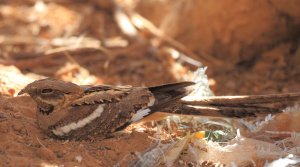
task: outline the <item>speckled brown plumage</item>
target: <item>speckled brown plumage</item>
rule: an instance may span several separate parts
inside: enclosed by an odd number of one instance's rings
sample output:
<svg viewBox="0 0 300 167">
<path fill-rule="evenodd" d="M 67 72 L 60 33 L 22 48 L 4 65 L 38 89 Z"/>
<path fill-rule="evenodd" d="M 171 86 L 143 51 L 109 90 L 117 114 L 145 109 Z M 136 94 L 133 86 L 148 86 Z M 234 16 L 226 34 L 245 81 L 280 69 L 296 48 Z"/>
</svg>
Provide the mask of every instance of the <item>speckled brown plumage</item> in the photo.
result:
<svg viewBox="0 0 300 167">
<path fill-rule="evenodd" d="M 48 78 L 46 79 L 36 81 L 26 86 L 19 94 L 27 93 L 37 102 L 37 118 L 39 126 L 48 134 L 59 138 L 84 138 L 90 135 L 105 135 L 120 130 L 133 122 L 138 121 L 163 107 L 165 107 L 184 96 L 188 93 L 185 87 L 195 84 L 191 82 L 184 82 L 149 88 L 143 87 L 119 86 L 99 85 L 101 86 L 79 86 L 72 83 Z"/>
<path fill-rule="evenodd" d="M 277 102 L 291 100 L 296 100 L 300 98 L 300 94 L 270 95 L 234 97 L 206 97 L 202 100 L 185 102 L 179 100 L 188 94 L 192 89 L 193 82 L 182 82 L 151 87 L 112 86 L 108 85 L 90 86 L 80 86 L 75 84 L 54 79 L 49 78 L 36 81 L 26 86 L 19 94 L 27 93 L 37 102 L 37 120 L 38 124 L 48 135 L 60 138 L 69 138 L 80 139 L 85 138 L 91 135 L 106 136 L 106 135 L 122 129 L 132 123 L 140 120 L 157 111 L 179 114 L 191 115 L 238 118 L 249 117 L 254 117 L 260 114 L 277 113 L 282 111 L 274 108 L 260 106 L 256 104 Z"/>
</svg>

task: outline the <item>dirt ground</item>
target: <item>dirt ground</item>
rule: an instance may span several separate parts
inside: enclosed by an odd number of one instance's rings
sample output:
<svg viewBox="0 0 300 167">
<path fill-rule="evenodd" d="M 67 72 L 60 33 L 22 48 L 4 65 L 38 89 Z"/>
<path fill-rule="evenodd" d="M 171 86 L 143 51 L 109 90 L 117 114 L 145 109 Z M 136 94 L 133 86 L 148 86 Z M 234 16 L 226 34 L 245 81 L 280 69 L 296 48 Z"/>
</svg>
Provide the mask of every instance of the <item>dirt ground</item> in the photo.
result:
<svg viewBox="0 0 300 167">
<path fill-rule="evenodd" d="M 116 137 L 103 140 L 84 141 L 60 140 L 52 139 L 45 135 L 36 125 L 35 114 L 36 104 L 27 96 L 15 97 L 19 90 L 31 82 L 44 76 L 57 78 L 81 84 L 128 84 L 136 86 L 149 86 L 183 80 L 185 75 L 189 72 L 197 69 L 196 64 L 200 62 L 208 67 L 207 72 L 211 89 L 217 95 L 263 94 L 268 93 L 280 93 L 295 92 L 300 90 L 300 43 L 300 5 L 299 1 L 282 2 L 274 0 L 265 0 L 255 4 L 251 0 L 243 1 L 185 1 L 124 1 L 120 2 L 89 0 L 91 1 L 36 1 L 32 0 L 20 1 L 4 1 L 0 1 L 0 82 L 1 86 L 0 109 L 0 166 L 111 166 L 125 163 L 130 155 L 143 152 L 152 146 L 155 142 L 152 137 L 156 132 L 154 126 L 147 125 L 134 125 L 126 129 L 124 134 Z M 116 5 L 123 8 L 122 12 L 131 16 L 134 12 L 138 12 L 153 22 L 164 35 L 160 35 L 148 25 L 143 28 L 137 28 L 133 36 L 119 25 L 124 21 L 117 14 Z M 186 59 L 175 55 L 179 52 L 195 60 Z"/>
</svg>

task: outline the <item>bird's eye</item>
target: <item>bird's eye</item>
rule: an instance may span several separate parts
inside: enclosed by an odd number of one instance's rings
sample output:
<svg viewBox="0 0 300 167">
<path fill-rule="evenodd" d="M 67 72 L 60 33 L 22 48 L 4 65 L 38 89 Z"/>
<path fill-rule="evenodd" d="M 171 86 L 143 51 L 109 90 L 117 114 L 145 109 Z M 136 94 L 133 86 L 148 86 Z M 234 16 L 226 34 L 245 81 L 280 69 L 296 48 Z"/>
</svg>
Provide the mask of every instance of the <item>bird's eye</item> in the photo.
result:
<svg viewBox="0 0 300 167">
<path fill-rule="evenodd" d="M 40 92 L 44 94 L 52 93 L 53 91 L 53 89 L 44 89 Z"/>
</svg>

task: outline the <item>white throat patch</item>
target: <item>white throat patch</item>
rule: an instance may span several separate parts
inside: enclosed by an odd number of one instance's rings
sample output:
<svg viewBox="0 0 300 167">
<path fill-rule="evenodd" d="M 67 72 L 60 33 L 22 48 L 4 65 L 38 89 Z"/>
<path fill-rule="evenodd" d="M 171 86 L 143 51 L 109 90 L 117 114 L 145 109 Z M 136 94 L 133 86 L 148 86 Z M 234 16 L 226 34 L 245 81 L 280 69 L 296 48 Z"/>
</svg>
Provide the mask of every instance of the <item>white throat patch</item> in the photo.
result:
<svg viewBox="0 0 300 167">
<path fill-rule="evenodd" d="M 62 136 L 68 133 L 73 130 L 75 130 L 79 128 L 81 128 L 88 124 L 97 118 L 100 117 L 104 109 L 104 104 L 100 104 L 95 111 L 85 118 L 82 119 L 77 121 L 78 122 L 73 122 L 61 127 L 57 127 L 56 129 L 52 130 L 53 133 L 58 136 Z"/>
</svg>

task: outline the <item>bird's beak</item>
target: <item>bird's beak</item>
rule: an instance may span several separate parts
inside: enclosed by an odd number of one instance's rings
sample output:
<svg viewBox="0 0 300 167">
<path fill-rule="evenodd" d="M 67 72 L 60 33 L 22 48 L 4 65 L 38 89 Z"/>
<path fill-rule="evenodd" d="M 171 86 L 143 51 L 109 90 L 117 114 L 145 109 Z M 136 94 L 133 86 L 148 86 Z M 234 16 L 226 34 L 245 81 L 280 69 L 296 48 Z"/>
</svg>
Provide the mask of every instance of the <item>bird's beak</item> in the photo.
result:
<svg viewBox="0 0 300 167">
<path fill-rule="evenodd" d="M 27 86 L 21 90 L 18 94 L 18 96 L 26 93 L 30 95 L 36 90 L 31 88 L 30 88 Z"/>
<path fill-rule="evenodd" d="M 23 94 L 28 93 L 28 92 L 26 88 L 22 89 L 18 94 L 18 96 Z"/>
</svg>

